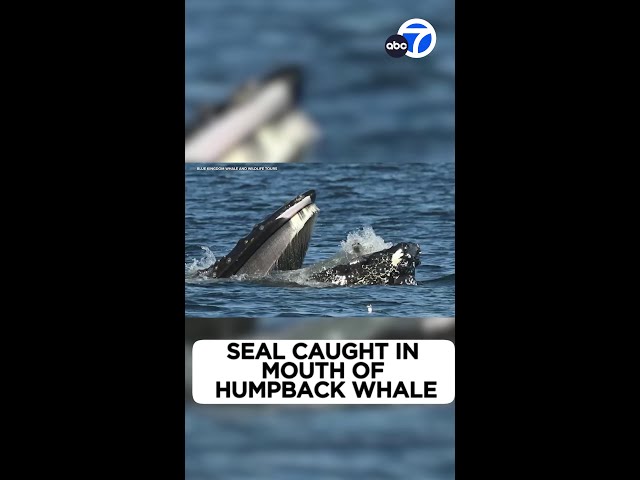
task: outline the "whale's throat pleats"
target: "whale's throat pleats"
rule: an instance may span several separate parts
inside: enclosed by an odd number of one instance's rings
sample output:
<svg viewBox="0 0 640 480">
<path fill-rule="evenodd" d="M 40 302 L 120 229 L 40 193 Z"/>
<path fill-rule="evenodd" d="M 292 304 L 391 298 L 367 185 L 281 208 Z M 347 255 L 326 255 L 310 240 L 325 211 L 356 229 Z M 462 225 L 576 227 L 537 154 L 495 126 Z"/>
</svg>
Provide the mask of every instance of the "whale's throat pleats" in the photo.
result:
<svg viewBox="0 0 640 480">
<path fill-rule="evenodd" d="M 293 270 L 301 268 L 309 245 L 316 219 L 316 215 L 314 214 L 307 220 L 280 257 L 275 263 L 272 270 Z"/>
<path fill-rule="evenodd" d="M 284 225 L 273 234 L 260 247 L 238 271 L 236 274 L 265 275 L 274 270 L 292 270 L 301 268 L 306 254 L 319 209 L 314 203 L 303 209 L 295 215 Z"/>
</svg>

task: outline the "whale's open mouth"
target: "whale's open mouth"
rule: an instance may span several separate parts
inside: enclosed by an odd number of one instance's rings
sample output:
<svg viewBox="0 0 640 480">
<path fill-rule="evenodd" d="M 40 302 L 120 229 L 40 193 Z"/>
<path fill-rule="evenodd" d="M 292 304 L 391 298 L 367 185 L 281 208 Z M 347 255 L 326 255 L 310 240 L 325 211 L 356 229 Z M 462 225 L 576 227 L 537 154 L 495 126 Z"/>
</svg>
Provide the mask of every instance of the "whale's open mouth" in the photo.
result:
<svg viewBox="0 0 640 480">
<path fill-rule="evenodd" d="M 292 270 L 301 268 L 306 254 L 319 209 L 315 203 L 316 194 L 314 190 L 309 190 L 284 205 L 255 226 L 249 234 L 241 239 L 229 254 L 217 260 L 215 264 L 207 269 L 199 272 L 203 275 L 224 278 L 234 275 L 246 274 L 254 276 L 263 276 L 274 270 Z"/>
</svg>

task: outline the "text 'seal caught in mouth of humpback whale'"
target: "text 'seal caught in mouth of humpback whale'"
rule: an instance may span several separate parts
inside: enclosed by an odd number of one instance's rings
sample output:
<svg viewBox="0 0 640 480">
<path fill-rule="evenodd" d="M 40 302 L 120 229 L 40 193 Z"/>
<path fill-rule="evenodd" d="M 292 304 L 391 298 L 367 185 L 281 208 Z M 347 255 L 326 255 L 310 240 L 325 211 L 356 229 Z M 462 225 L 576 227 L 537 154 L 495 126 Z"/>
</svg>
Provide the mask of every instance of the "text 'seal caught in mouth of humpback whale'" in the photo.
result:
<svg viewBox="0 0 640 480">
<path fill-rule="evenodd" d="M 208 268 L 198 271 L 198 275 L 206 277 L 227 278 L 236 275 L 246 274 L 255 277 L 265 276 L 274 271 L 285 271 L 301 269 L 307 251 L 319 209 L 315 204 L 316 194 L 313 189 L 299 195 L 254 226 L 248 235 L 240 239 L 234 248 Z M 415 269 L 420 263 L 420 247 L 417 243 L 401 242 L 387 249 L 360 256 L 345 264 L 322 266 L 318 269 L 312 269 L 309 280 L 337 285 L 417 285 L 415 277 Z"/>
</svg>

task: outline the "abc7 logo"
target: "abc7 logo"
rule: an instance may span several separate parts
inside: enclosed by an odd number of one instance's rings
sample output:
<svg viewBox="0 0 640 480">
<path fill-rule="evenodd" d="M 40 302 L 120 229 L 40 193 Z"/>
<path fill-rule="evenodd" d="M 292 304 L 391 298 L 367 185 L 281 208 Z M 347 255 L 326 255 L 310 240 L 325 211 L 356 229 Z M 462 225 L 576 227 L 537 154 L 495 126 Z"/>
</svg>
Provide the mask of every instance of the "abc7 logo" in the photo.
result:
<svg viewBox="0 0 640 480">
<path fill-rule="evenodd" d="M 414 18 L 403 23 L 400 27 L 396 35 L 390 36 L 385 43 L 385 49 L 388 54 L 393 57 L 398 58 L 405 55 L 415 59 L 422 58 L 430 54 L 436 46 L 436 32 L 432 25 L 424 19 Z"/>
<path fill-rule="evenodd" d="M 390 36 L 385 43 L 385 49 L 388 54 L 393 57 L 398 58 L 403 56 L 407 53 L 408 45 L 407 40 L 401 35 L 396 34 Z"/>
</svg>

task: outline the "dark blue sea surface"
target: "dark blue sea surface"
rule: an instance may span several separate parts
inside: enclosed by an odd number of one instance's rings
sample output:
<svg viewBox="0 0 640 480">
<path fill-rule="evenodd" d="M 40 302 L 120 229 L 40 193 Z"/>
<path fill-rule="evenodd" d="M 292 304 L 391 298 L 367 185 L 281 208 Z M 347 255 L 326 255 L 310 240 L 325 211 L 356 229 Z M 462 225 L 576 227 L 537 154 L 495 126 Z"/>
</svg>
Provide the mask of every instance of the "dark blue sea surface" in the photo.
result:
<svg viewBox="0 0 640 480">
<path fill-rule="evenodd" d="M 253 407 L 189 406 L 186 411 L 185 429 L 186 441 L 186 478 L 190 480 L 237 479 L 327 480 L 332 479 L 415 479 L 450 480 L 454 478 L 455 466 L 455 404 L 414 406 L 408 405 L 313 407 L 263 406 Z"/>
<path fill-rule="evenodd" d="M 455 282 L 454 246 L 455 226 L 454 191 L 454 171 L 452 163 L 410 163 L 375 165 L 361 164 L 303 164 L 277 164 L 278 171 L 223 170 L 203 171 L 191 163 L 185 166 L 186 184 L 185 295 L 186 315 L 196 317 L 312 317 L 333 316 L 354 317 L 366 315 L 400 317 L 454 316 Z M 236 279 L 192 279 L 193 270 L 213 264 L 213 258 L 225 255 L 262 219 L 299 194 L 310 189 L 316 190 L 316 204 L 320 209 L 303 267 L 333 257 L 355 240 L 368 247 L 381 249 L 399 242 L 415 242 L 421 245 L 421 263 L 416 270 L 417 286 L 376 285 L 348 287 L 314 285 L 305 283 L 242 280 Z M 371 304 L 373 311 L 370 315 L 366 306 Z"/>
</svg>

